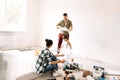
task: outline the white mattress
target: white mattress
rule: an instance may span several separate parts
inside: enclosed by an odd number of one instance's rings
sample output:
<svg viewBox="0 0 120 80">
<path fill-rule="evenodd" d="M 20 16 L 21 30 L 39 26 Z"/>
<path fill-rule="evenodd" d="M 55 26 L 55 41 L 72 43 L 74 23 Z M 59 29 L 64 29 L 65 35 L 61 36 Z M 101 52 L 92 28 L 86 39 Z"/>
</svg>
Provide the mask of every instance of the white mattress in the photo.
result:
<svg viewBox="0 0 120 80">
<path fill-rule="evenodd" d="M 34 50 L 28 51 L 24 51 L 14 50 L 11 50 L 7 51 L 2 51 L 0 54 L 2 54 L 3 60 L 1 60 L 6 62 L 6 64 L 4 64 L 4 68 L 5 67 L 7 68 L 0 69 L 5 73 L 0 73 L 2 74 L 4 78 L 1 78 L 0 80 L 2 79 L 7 80 L 16 80 L 16 78 L 27 73 L 35 71 L 35 70 L 34 66 L 35 68 L 36 57 L 34 53 Z"/>
</svg>

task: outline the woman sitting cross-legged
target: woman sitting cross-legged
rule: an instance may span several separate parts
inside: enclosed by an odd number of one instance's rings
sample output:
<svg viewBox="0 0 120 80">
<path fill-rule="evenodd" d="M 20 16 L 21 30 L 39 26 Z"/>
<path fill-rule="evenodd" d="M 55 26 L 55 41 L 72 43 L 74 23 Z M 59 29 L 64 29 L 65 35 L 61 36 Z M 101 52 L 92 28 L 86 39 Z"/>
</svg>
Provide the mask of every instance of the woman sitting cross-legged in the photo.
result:
<svg viewBox="0 0 120 80">
<path fill-rule="evenodd" d="M 37 61 L 36 62 L 36 66 L 35 67 L 37 71 L 37 73 L 44 73 L 48 71 L 53 71 L 53 76 L 57 76 L 58 71 L 57 73 L 58 67 L 58 63 L 64 63 L 64 60 L 58 60 L 56 56 L 56 55 L 55 55 L 48 49 L 52 47 L 53 41 L 49 39 L 44 40 L 46 41 L 46 48 L 45 49 L 41 51 L 41 53 L 38 57 Z M 57 55 L 57 56 L 58 56 L 59 55 Z"/>
</svg>

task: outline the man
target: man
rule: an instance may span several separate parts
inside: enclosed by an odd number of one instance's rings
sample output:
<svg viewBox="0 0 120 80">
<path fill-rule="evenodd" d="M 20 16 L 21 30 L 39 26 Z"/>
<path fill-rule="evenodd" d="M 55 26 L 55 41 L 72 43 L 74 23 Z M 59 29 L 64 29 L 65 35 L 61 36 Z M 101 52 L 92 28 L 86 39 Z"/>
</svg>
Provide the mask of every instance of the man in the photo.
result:
<svg viewBox="0 0 120 80">
<path fill-rule="evenodd" d="M 60 30 L 58 41 L 58 45 L 57 50 L 58 48 L 58 52 L 59 54 L 59 50 L 61 46 L 63 39 L 63 35 L 67 35 L 69 38 L 69 32 L 73 30 L 71 29 L 73 29 L 71 20 L 68 19 L 68 14 L 66 13 L 64 13 L 63 16 L 64 19 L 60 21 L 57 25 L 57 29 L 61 29 Z"/>
</svg>

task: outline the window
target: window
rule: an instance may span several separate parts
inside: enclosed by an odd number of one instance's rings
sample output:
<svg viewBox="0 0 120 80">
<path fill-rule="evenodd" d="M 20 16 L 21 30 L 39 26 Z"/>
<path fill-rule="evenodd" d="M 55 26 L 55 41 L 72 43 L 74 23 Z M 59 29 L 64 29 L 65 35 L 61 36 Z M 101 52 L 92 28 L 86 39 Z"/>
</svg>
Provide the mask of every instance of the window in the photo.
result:
<svg viewBox="0 0 120 80">
<path fill-rule="evenodd" d="M 25 21 L 26 17 L 26 0 L 0 0 L 0 31 L 25 31 L 25 23 L 26 19 Z"/>
</svg>

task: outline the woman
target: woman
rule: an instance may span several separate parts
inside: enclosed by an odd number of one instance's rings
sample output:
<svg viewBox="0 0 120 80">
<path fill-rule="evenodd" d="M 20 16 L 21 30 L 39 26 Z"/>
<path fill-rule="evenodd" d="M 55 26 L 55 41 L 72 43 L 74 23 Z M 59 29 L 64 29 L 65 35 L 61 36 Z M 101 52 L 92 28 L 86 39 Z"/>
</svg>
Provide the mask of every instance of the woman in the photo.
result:
<svg viewBox="0 0 120 80">
<path fill-rule="evenodd" d="M 53 41 L 49 39 L 44 40 L 46 41 L 46 48 L 43 50 L 42 51 L 37 60 L 36 64 L 35 68 L 36 66 L 37 73 L 44 73 L 48 71 L 54 71 L 54 73 L 57 69 L 58 71 L 58 65 L 56 64 L 60 63 L 64 63 L 64 60 L 57 60 L 56 56 L 48 49 L 52 47 Z"/>
</svg>

